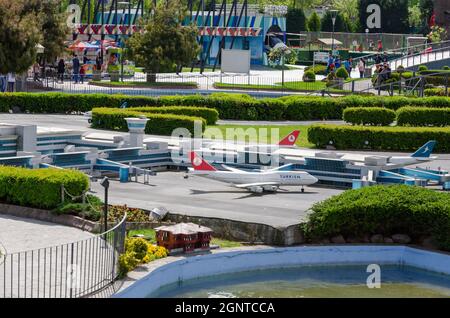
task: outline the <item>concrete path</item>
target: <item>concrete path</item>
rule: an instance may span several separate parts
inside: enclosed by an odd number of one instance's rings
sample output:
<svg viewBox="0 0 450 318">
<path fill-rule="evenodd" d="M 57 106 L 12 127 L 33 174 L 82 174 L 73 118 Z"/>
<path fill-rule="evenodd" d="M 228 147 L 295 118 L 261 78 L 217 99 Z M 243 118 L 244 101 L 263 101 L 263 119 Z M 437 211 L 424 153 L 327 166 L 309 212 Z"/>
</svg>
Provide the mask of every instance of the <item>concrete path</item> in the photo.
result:
<svg viewBox="0 0 450 318">
<path fill-rule="evenodd" d="M 30 219 L 26 218 L 22 218 L 6 215 L 2 215 L 0 210 L 0 241 L 8 253 L 13 253 L 54 246 L 58 245 L 82 240 L 93 237 L 91 233 L 82 231 L 78 229 L 66 226 Z"/>
</svg>

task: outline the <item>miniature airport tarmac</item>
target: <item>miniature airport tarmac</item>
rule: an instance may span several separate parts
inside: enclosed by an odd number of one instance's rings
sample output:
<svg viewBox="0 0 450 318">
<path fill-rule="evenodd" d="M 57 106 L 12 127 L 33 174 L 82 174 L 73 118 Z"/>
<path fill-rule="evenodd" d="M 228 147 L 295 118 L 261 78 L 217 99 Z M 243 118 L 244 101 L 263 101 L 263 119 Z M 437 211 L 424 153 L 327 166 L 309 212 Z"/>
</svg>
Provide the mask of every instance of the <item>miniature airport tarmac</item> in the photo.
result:
<svg viewBox="0 0 450 318">
<path fill-rule="evenodd" d="M 112 181 L 109 196 L 110 203 L 117 204 L 125 204 L 129 206 L 148 210 L 158 207 L 163 207 L 176 214 L 215 218 L 221 218 L 245 222 L 265 224 L 281 228 L 300 223 L 307 215 L 308 211 L 313 204 L 340 193 L 344 190 L 317 186 L 305 188 L 306 192 L 301 194 L 301 187 L 282 187 L 277 193 L 256 194 L 215 181 L 198 177 L 190 177 L 184 180 L 185 172 L 161 172 L 150 178 L 150 184 L 137 183 L 133 182 L 123 183 Z M 106 138 L 116 135 L 124 135 L 125 133 L 90 129 L 87 120 L 83 116 L 65 115 L 4 114 L 0 114 L 0 123 L 33 124 L 43 128 L 60 128 L 83 131 Z M 450 154 L 438 155 L 439 159 L 432 162 L 424 163 L 421 167 L 428 168 L 450 170 Z M 98 183 L 92 182 L 92 189 L 98 196 L 103 197 L 103 189 Z M 399 155 L 396 153 L 364 152 L 364 154 L 391 155 Z M 300 150 L 290 149 L 288 151 L 302 151 L 306 153 L 312 153 L 318 150 L 308 149 Z M 338 151 L 355 155 L 362 153 L 359 151 Z M 148 138 L 168 139 L 166 137 L 144 136 Z"/>
</svg>

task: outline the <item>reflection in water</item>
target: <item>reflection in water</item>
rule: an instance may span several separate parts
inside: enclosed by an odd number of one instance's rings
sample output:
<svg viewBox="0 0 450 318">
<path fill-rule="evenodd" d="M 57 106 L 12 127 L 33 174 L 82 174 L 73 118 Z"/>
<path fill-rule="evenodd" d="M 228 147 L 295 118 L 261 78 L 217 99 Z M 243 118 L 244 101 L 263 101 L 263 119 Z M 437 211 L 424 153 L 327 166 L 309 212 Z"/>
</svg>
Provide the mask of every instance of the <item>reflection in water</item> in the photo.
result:
<svg viewBox="0 0 450 318">
<path fill-rule="evenodd" d="M 254 271 L 223 275 L 186 281 L 179 284 L 175 284 L 164 287 L 148 297 L 170 297 L 189 298 L 193 297 L 212 298 L 276 298 L 280 297 L 295 298 L 358 297 L 450 297 L 450 277 L 409 267 L 399 266 L 381 266 L 381 289 L 369 289 L 366 285 L 367 278 L 370 273 L 366 273 L 367 266 L 312 266 L 296 268 Z"/>
</svg>

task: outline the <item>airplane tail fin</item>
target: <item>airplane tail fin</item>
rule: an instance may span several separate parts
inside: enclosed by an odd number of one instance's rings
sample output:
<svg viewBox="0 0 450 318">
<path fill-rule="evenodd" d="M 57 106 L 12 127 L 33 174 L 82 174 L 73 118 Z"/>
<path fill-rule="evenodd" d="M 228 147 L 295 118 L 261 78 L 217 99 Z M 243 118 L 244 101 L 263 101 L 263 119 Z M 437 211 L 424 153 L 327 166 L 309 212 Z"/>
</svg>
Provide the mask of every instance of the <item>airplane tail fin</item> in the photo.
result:
<svg viewBox="0 0 450 318">
<path fill-rule="evenodd" d="M 427 158 L 431 155 L 434 148 L 436 144 L 436 141 L 432 140 L 433 141 L 429 141 L 415 152 L 415 153 L 411 155 L 411 157 Z"/>
<path fill-rule="evenodd" d="M 210 164 L 195 152 L 190 152 L 190 158 L 192 166 L 193 167 L 195 171 L 215 171 L 218 169 L 216 169 Z"/>
<path fill-rule="evenodd" d="M 279 142 L 278 146 L 294 146 L 300 134 L 300 132 L 299 130 L 295 130 L 292 132 Z"/>
</svg>

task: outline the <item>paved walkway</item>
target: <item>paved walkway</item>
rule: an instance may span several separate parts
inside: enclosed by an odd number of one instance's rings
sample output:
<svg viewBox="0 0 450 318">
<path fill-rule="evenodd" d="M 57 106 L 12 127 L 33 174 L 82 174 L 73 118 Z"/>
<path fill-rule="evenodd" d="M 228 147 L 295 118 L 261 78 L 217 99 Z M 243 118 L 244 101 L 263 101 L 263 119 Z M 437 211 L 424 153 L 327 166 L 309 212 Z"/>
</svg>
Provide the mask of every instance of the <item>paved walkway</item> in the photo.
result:
<svg viewBox="0 0 450 318">
<path fill-rule="evenodd" d="M 66 226 L 24 218 L 20 218 L 12 216 L 0 214 L 0 242 L 4 247 L 8 253 L 12 253 L 53 246 L 82 240 L 93 237 L 91 233 L 82 231 L 78 229 Z"/>
</svg>

